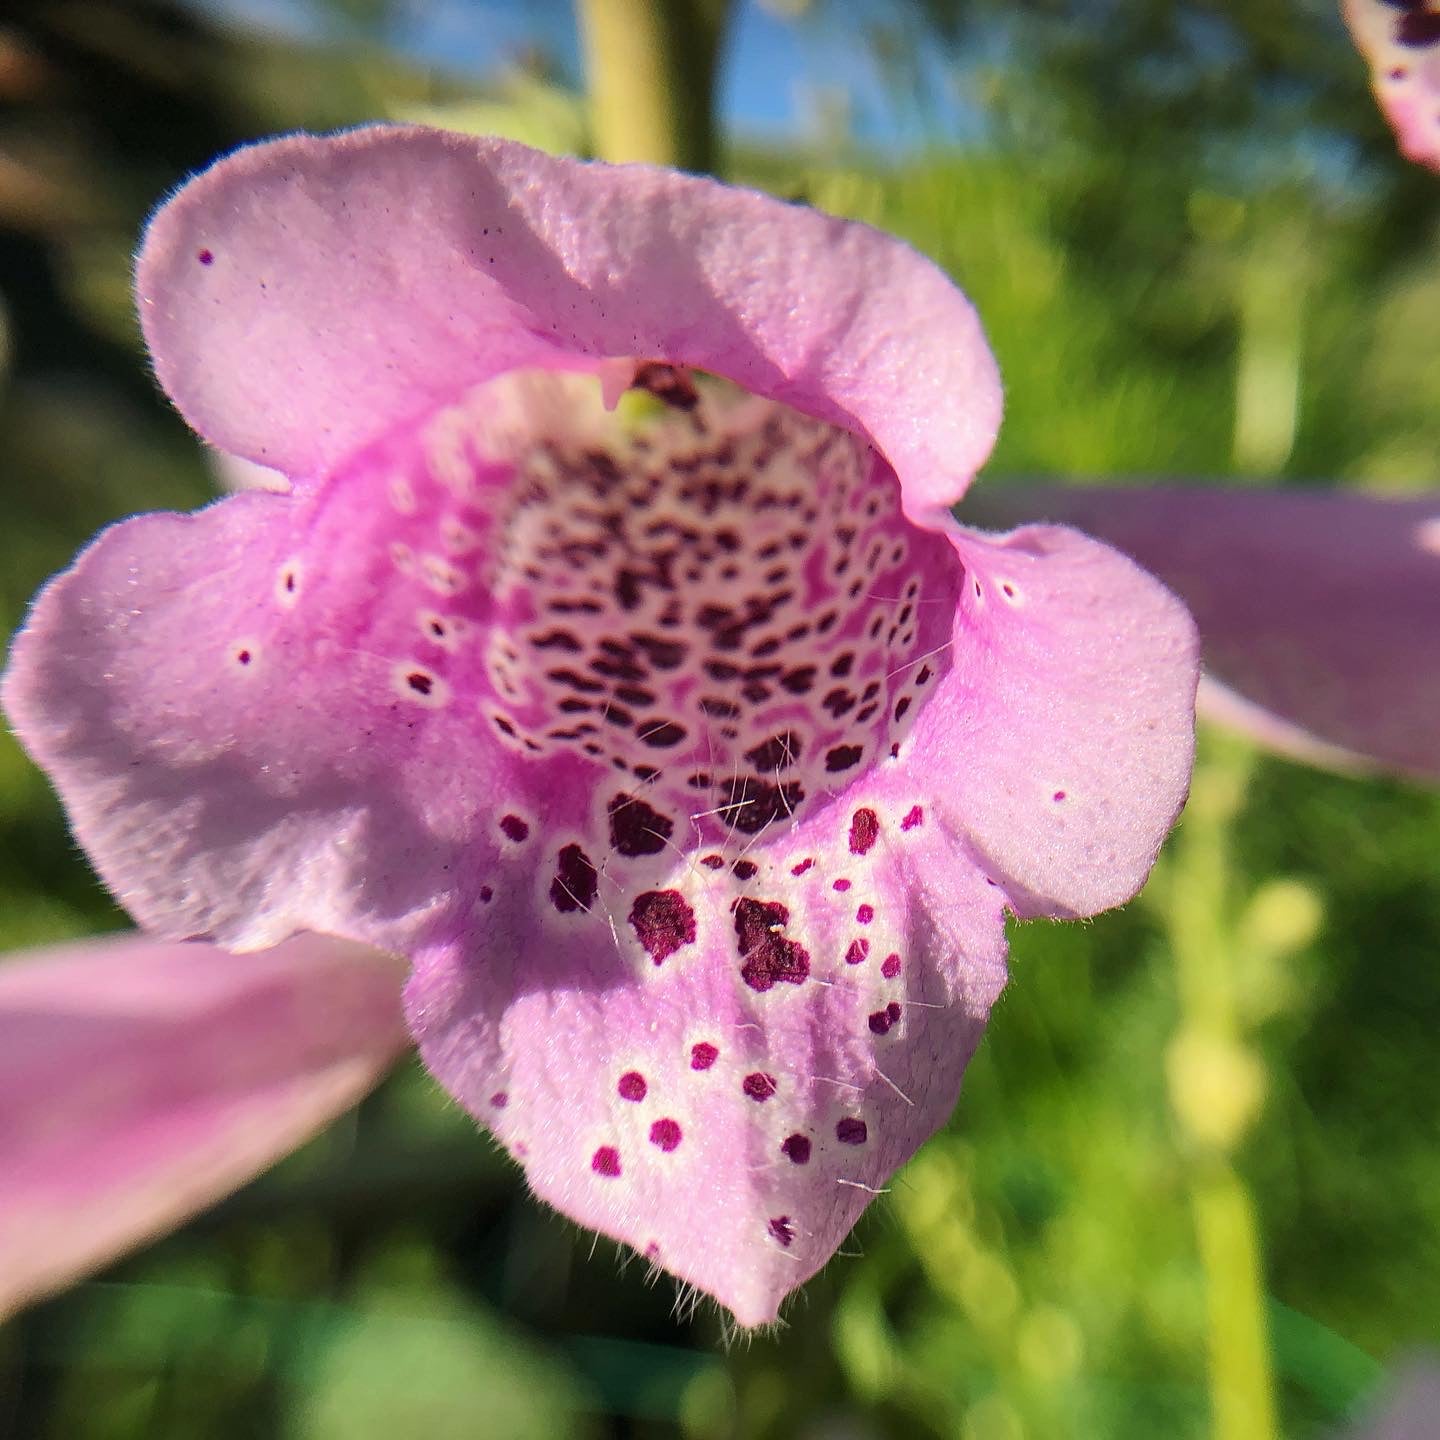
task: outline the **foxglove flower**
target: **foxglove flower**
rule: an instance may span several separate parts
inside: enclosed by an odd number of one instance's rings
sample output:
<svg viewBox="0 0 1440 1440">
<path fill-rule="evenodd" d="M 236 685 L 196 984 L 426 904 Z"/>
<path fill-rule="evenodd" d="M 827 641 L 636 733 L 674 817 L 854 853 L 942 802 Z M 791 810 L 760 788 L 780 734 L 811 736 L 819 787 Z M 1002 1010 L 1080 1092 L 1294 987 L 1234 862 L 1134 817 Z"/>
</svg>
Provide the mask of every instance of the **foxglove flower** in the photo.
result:
<svg viewBox="0 0 1440 1440">
<path fill-rule="evenodd" d="M 1440 170 L 1440 11 L 1427 0 L 1342 0 L 1342 9 L 1356 44 L 1371 65 L 1374 92 L 1396 135 L 1401 152 L 1411 160 Z"/>
<path fill-rule="evenodd" d="M 312 931 L 409 957 L 408 1022 L 431 1072 L 522 1162 L 536 1194 L 760 1324 L 833 1253 L 870 1198 L 947 1115 L 1004 976 L 1004 915 L 1085 916 L 1134 894 L 1183 800 L 1191 761 L 1196 645 L 1190 617 L 1166 589 L 1114 549 L 1054 525 L 990 535 L 960 527 L 949 512 L 990 450 L 1001 411 L 996 370 L 971 307 L 932 265 L 880 233 L 697 178 L 554 159 L 513 144 L 386 126 L 328 139 L 294 137 L 238 152 L 186 187 L 154 219 L 138 264 L 140 314 L 159 378 L 195 429 L 218 448 L 287 477 L 188 515 L 144 515 L 110 529 L 43 592 L 14 648 L 3 699 L 18 734 L 53 778 L 96 868 L 145 930 L 252 952 Z"/>
</svg>

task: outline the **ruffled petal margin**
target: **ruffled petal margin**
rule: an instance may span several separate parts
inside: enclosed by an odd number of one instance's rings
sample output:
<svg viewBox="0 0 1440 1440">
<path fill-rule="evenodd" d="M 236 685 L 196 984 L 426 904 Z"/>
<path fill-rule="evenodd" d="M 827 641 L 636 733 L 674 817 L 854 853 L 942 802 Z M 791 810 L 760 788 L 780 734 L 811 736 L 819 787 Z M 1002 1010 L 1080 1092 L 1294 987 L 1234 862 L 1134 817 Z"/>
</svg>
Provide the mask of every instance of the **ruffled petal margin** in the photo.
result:
<svg viewBox="0 0 1440 1440">
<path fill-rule="evenodd" d="M 953 504 L 992 449 L 1002 407 L 998 373 L 973 308 L 937 267 L 889 235 L 756 193 L 652 167 L 581 164 L 499 139 L 477 139 L 419 127 L 375 126 L 333 137 L 295 136 L 238 151 L 196 178 L 158 212 L 145 239 L 135 277 L 142 323 L 161 382 L 194 428 L 218 447 L 300 480 L 321 475 L 379 436 L 452 403 L 468 388 L 520 367 L 599 370 L 606 359 L 661 359 L 726 376 L 745 388 L 868 435 L 897 470 L 909 509 Z"/>
<path fill-rule="evenodd" d="M 6 958 L 0 974 L 0 1318 L 175 1226 L 240 1185 L 314 1134 L 365 1094 L 408 1043 L 398 999 L 405 966 L 393 957 L 334 938 L 305 935 L 260 954 L 238 956 L 201 944 L 159 944 L 138 938 L 109 939 Z"/>
</svg>

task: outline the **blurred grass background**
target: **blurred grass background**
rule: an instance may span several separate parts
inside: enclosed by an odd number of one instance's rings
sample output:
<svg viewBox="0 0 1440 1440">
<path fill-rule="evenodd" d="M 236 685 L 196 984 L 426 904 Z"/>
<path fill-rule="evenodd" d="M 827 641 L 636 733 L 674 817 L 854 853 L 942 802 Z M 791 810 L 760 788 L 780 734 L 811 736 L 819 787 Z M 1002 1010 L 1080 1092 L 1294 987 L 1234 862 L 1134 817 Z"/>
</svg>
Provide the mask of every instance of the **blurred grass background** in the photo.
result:
<svg viewBox="0 0 1440 1440">
<path fill-rule="evenodd" d="M 1220 1333 L 1239 1354 L 1273 1356 L 1280 1434 L 1323 1437 L 1362 1404 L 1394 1359 L 1440 1340 L 1440 797 L 1408 785 L 1316 775 L 1206 734 L 1193 806 L 1140 900 L 1089 925 L 1015 927 L 1014 974 L 952 1123 L 910 1165 L 774 1336 L 725 1346 L 713 1312 L 674 1313 L 675 1291 L 528 1200 L 519 1176 L 412 1065 L 327 1135 L 181 1233 L 0 1329 L 0 1435 L 51 1440 L 529 1436 L 963 1437 L 975 1440 L 1219 1435 L 1225 1406 L 1206 1358 Z M 720 173 L 896 231 L 952 271 L 979 306 L 1006 375 L 1009 414 L 989 476 L 1196 477 L 1411 490 L 1435 486 L 1440 438 L 1440 189 L 1396 156 L 1330 8 L 1274 1 L 1006 6 L 981 0 L 794 0 L 767 8 L 798 49 L 849 44 L 879 76 L 895 115 L 856 116 L 844 73 L 810 105 L 813 123 L 756 136 L 731 123 Z M 479 72 L 432 63 L 398 41 L 425 2 L 276 3 L 298 23 L 285 35 L 179 0 L 18 0 L 0 19 L 0 629 L 13 630 L 33 589 L 99 527 L 134 510 L 202 505 L 215 489 L 198 446 L 152 386 L 130 309 L 127 265 L 145 213 L 187 173 L 241 140 L 392 115 L 491 130 L 582 153 L 592 132 L 560 6 L 534 5 L 538 39 Z M 42 943 L 124 924 L 74 849 L 46 783 L 0 735 L 0 949 Z M 1267 1339 L 1221 1307 L 1228 1267 L 1245 1268 L 1245 1209 L 1259 1220 Z"/>
</svg>

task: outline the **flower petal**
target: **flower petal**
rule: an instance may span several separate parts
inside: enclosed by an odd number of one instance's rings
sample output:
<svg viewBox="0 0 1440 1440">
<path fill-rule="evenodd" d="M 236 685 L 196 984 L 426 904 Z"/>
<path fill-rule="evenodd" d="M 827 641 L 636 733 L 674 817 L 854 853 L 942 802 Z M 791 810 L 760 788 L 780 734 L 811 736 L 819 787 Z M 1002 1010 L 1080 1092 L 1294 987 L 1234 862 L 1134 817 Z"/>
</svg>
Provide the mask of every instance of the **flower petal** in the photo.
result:
<svg viewBox="0 0 1440 1440">
<path fill-rule="evenodd" d="M 101 941 L 13 958 L 0 965 L 0 1250 L 0 1315 L 56 1289 L 178 1223 L 232 1190 L 324 1126 L 366 1092 L 407 1042 L 397 1002 L 403 967 L 391 957 L 333 938 L 304 936 L 259 955 L 233 956 L 204 945 L 156 944 L 135 938 Z"/>
<path fill-rule="evenodd" d="M 1342 9 L 1355 42 L 1370 63 L 1374 93 L 1396 134 L 1401 152 L 1415 162 L 1440 170 L 1440 12 L 1422 3 L 1399 3 L 1395 0 L 1342 0 Z"/>
<path fill-rule="evenodd" d="M 582 164 L 499 139 L 475 139 L 422 128 L 377 126 L 334 137 L 295 136 L 238 151 L 192 182 L 157 213 L 136 269 L 142 321 L 160 380 L 197 431 L 221 448 L 301 479 L 322 474 L 389 430 L 440 409 L 480 382 L 518 367 L 594 368 L 604 358 L 658 358 L 727 376 L 749 390 L 868 434 L 897 469 L 911 509 L 954 502 L 990 451 L 1001 414 L 998 375 L 972 308 L 936 267 L 890 236 L 753 193 L 649 167 Z"/>
<path fill-rule="evenodd" d="M 898 765 L 847 790 L 844 809 L 823 811 L 747 855 L 753 874 L 737 886 L 732 863 L 715 871 L 682 859 L 636 898 L 614 886 L 596 892 L 593 913 L 541 918 L 508 896 L 499 898 L 482 961 L 453 945 L 419 956 L 406 1005 L 427 1066 L 524 1164 L 534 1192 L 577 1221 L 627 1243 L 652 1262 L 720 1300 L 743 1326 L 769 1323 L 785 1297 L 829 1261 L 871 1198 L 952 1112 L 965 1068 L 1005 979 L 1003 898 L 968 857 L 963 837 L 915 801 L 929 793 Z"/>
<path fill-rule="evenodd" d="M 919 774 L 944 774 L 936 800 L 1019 915 L 1085 916 L 1124 902 L 1139 889 L 1186 797 L 1193 758 L 1198 641 L 1186 608 L 1162 585 L 1119 552 L 1065 528 L 1029 526 L 1000 537 L 955 528 L 954 541 L 968 571 L 955 624 L 954 665 L 916 725 L 910 766 Z"/>
<path fill-rule="evenodd" d="M 1244 710 L 1207 686 L 1215 716 L 1315 763 L 1347 762 L 1336 750 L 1423 778 L 1440 776 L 1440 522 L 1440 497 L 1390 499 L 1335 492 L 1216 490 L 1196 488 L 1119 489 L 994 487 L 966 508 L 983 522 L 1045 517 L 1079 526 L 1132 555 L 1185 598 L 1199 625 L 1207 674 L 1259 710 Z"/>
</svg>

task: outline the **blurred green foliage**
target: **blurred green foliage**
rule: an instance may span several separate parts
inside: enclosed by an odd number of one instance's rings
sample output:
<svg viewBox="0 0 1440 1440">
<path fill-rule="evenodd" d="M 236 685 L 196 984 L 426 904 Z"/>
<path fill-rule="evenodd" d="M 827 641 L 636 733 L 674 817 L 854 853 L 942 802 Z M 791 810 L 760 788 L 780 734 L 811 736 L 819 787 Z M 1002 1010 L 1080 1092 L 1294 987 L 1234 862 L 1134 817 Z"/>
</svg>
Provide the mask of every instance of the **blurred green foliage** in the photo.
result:
<svg viewBox="0 0 1440 1440">
<path fill-rule="evenodd" d="M 775 1334 L 723 1345 L 720 1321 L 527 1199 L 520 1177 L 414 1067 L 405 1068 L 351 1118 L 186 1230 L 0 1330 L 0 1435 L 53 1440 L 417 1436 L 962 1437 L 972 1440 L 1203 1436 L 1208 1425 L 1206 1288 L 1190 1201 L 1208 1127 L 1221 1129 L 1259 1214 L 1284 1433 L 1320 1436 L 1362 1398 L 1393 1355 L 1440 1338 L 1440 1153 L 1435 1126 L 1440 1024 L 1440 798 L 1414 789 L 1245 760 L 1216 918 L 1236 996 L 1237 1044 L 1171 1047 L 1184 1018 L 1174 928 L 1195 871 L 1174 846 L 1142 899 L 1089 925 L 1016 927 L 1013 976 L 953 1122 L 907 1169 Z M 994 473 L 1201 475 L 1433 486 L 1440 433 L 1437 195 L 1393 157 L 1334 24 L 1279 26 L 1273 4 L 1249 10 L 1250 48 L 1190 66 L 1161 5 L 1104 34 L 1068 6 L 1041 6 L 981 64 L 961 63 L 994 11 L 938 5 L 906 14 L 905 44 L 954 44 L 958 78 L 989 118 L 984 140 L 890 162 L 843 147 L 731 152 L 736 176 L 900 233 L 955 274 L 980 307 L 1008 380 L 1008 414 Z M 6 484 L 0 543 L 0 626 L 13 630 L 33 589 L 100 526 L 132 510 L 204 504 L 214 487 L 200 449 L 152 388 L 128 306 L 128 258 L 147 209 L 189 170 L 235 142 L 294 126 L 327 127 L 385 114 L 474 120 L 561 146 L 583 144 L 584 107 L 546 72 L 481 86 L 425 73 L 376 48 L 303 47 L 221 30 L 187 10 L 118 0 L 38 0 L 0 24 L 0 432 Z M 12 949 L 124 923 L 76 853 L 49 790 L 8 738 L 0 737 L 0 944 Z M 1236 751 L 1207 739 L 1201 763 L 1219 775 Z M 1277 146 L 1262 164 L 1253 133 L 1269 124 Z"/>
</svg>

